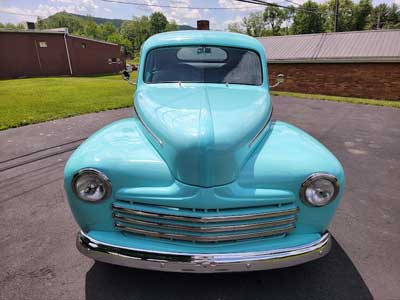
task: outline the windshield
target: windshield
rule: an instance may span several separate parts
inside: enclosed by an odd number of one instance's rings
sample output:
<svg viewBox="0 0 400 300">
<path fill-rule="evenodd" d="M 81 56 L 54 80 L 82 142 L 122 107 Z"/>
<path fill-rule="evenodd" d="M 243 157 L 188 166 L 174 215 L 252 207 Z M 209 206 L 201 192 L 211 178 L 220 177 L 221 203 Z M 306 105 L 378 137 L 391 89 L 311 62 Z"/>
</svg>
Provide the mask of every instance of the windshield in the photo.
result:
<svg viewBox="0 0 400 300">
<path fill-rule="evenodd" d="M 260 59 L 258 54 L 253 51 L 245 49 L 225 47 L 207 46 L 184 46 L 182 47 L 169 47 L 153 49 L 148 53 L 145 64 L 144 73 L 144 83 L 190 82 L 213 83 L 222 83 L 252 85 L 262 85 L 262 68 Z"/>
</svg>

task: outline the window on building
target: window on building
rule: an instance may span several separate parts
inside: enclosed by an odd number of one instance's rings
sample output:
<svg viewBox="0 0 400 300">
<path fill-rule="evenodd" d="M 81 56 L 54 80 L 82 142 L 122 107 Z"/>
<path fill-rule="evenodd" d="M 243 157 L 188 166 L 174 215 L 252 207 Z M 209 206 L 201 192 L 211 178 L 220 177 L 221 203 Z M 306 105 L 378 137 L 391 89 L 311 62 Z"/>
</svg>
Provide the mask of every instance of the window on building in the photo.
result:
<svg viewBox="0 0 400 300">
<path fill-rule="evenodd" d="M 86 43 L 81 43 L 81 48 L 85 49 L 87 47 Z"/>
<path fill-rule="evenodd" d="M 43 48 L 47 48 L 47 42 L 43 41 L 40 41 L 39 43 L 39 47 Z"/>
<path fill-rule="evenodd" d="M 119 58 L 109 58 L 108 61 L 109 64 L 119 64 L 121 63 L 121 59 Z"/>
</svg>

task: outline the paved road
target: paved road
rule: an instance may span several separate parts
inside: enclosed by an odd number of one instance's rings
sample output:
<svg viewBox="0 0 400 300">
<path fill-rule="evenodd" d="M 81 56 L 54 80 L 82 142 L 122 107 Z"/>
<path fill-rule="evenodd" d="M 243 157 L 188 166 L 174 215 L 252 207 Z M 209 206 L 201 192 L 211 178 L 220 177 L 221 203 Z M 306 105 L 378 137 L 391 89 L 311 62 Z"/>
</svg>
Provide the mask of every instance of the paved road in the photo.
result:
<svg viewBox="0 0 400 300">
<path fill-rule="evenodd" d="M 93 262 L 79 254 L 74 245 L 77 228 L 67 205 L 62 186 L 62 173 L 65 162 L 72 150 L 88 135 L 111 121 L 130 116 L 131 108 L 92 114 L 29 126 L 0 132 L 0 266 L 0 299 L 255 299 L 372 299 L 400 299 L 400 119 L 400 110 L 396 109 L 279 97 L 274 97 L 274 118 L 293 123 L 309 132 L 328 146 L 341 161 L 347 173 L 347 188 L 344 199 L 330 228 L 336 240 L 331 253 L 323 259 L 303 265 L 281 270 L 225 275 L 185 275 L 135 270 Z"/>
</svg>

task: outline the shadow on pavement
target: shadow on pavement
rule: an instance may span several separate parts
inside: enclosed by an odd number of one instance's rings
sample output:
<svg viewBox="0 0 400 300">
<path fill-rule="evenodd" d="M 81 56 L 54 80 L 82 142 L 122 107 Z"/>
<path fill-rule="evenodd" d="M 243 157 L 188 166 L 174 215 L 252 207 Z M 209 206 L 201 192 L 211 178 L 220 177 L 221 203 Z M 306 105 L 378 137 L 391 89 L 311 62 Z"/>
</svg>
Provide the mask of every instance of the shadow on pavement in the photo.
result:
<svg viewBox="0 0 400 300">
<path fill-rule="evenodd" d="M 303 265 L 283 269 L 245 273 L 223 274 L 184 274 L 147 271 L 127 268 L 96 262 L 86 274 L 86 300 L 117 299 L 229 299 L 373 299 L 372 295 L 354 265 L 339 244 L 333 239 L 332 251 L 325 257 Z"/>
</svg>

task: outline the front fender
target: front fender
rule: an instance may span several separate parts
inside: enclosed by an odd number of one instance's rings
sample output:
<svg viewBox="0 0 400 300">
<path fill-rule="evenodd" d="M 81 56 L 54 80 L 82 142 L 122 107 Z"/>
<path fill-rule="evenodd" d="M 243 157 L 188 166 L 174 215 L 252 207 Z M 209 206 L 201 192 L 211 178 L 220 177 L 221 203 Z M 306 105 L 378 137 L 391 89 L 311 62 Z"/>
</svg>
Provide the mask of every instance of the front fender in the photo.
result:
<svg viewBox="0 0 400 300">
<path fill-rule="evenodd" d="M 338 160 L 327 148 L 314 138 L 302 130 L 292 125 L 279 121 L 273 121 L 269 129 L 253 154 L 243 168 L 237 182 L 242 188 L 267 189 L 283 189 L 291 191 L 294 195 L 296 199 L 296 204 L 300 209 L 296 232 L 303 232 L 316 231 L 321 232 L 325 231 L 329 224 L 342 197 L 345 185 L 345 177 L 343 168 Z M 340 191 L 335 201 L 323 207 L 311 207 L 302 202 L 299 196 L 301 184 L 312 174 L 317 172 L 328 173 L 337 177 L 340 187 Z"/>
<path fill-rule="evenodd" d="M 74 216 L 81 228 L 89 228 L 93 226 L 100 230 L 112 230 L 113 227 L 110 218 L 110 208 L 117 191 L 124 187 L 141 187 L 154 186 L 163 187 L 172 185 L 174 180 L 166 164 L 143 134 L 140 122 L 135 118 L 129 118 L 114 122 L 101 129 L 91 136 L 82 144 L 78 147 L 69 159 L 65 167 L 64 174 L 64 185 L 68 198 L 69 203 Z M 112 183 L 112 193 L 110 198 L 95 204 L 86 202 L 78 199 L 72 191 L 71 186 L 72 177 L 82 168 L 93 168 L 105 173 Z"/>
</svg>

